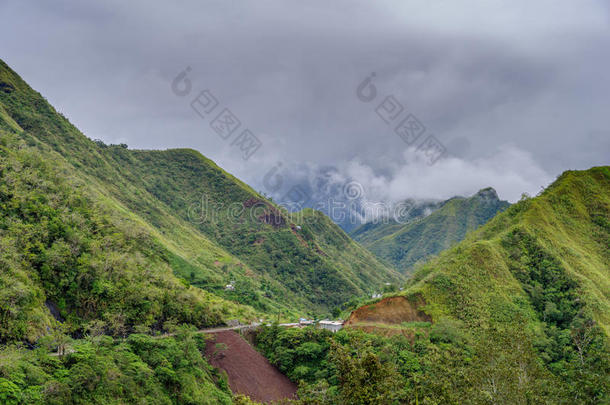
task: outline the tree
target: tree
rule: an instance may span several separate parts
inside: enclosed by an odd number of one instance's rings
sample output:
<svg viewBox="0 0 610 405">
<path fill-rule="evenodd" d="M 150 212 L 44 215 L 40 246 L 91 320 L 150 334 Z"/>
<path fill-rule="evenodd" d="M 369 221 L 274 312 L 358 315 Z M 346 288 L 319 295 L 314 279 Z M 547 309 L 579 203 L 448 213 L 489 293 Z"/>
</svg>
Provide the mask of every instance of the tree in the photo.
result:
<svg viewBox="0 0 610 405">
<path fill-rule="evenodd" d="M 587 350 L 593 341 L 595 336 L 595 322 L 592 320 L 586 320 L 578 318 L 573 322 L 572 331 L 572 338 L 574 346 L 576 347 L 580 362 L 580 366 L 583 367 L 585 363 L 585 355 Z"/>
<path fill-rule="evenodd" d="M 104 332 L 106 325 L 104 321 L 97 319 L 99 320 L 94 320 L 88 323 L 86 330 L 87 328 L 89 338 L 94 339 L 104 334 Z"/>
<path fill-rule="evenodd" d="M 0 378 L 0 403 L 7 405 L 18 405 L 20 402 L 20 388 L 10 381 L 4 378 Z"/>
<path fill-rule="evenodd" d="M 61 357 L 65 355 L 67 346 L 72 340 L 68 334 L 69 328 L 66 323 L 61 323 L 56 321 L 51 329 L 50 334 L 44 339 L 42 341 L 46 347 L 50 350 L 57 350 L 57 354 Z"/>
<path fill-rule="evenodd" d="M 356 349 L 354 353 L 345 346 L 333 343 L 330 356 L 331 360 L 336 365 L 340 386 L 341 403 L 362 405 L 371 404 L 388 404 L 396 402 L 401 394 L 402 379 L 390 363 L 383 364 L 375 353 L 370 348 L 359 342 L 351 345 Z"/>
</svg>

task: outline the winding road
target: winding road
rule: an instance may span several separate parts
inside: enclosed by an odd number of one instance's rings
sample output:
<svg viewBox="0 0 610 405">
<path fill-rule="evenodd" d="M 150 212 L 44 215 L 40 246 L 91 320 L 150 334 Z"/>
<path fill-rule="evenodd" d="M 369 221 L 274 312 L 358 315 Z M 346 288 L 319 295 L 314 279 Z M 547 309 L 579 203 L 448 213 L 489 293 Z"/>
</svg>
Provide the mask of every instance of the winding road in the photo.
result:
<svg viewBox="0 0 610 405">
<path fill-rule="evenodd" d="M 193 332 L 199 334 L 210 334 L 229 331 L 235 331 L 251 329 L 255 329 L 261 326 L 263 323 L 252 323 L 252 324 L 232 326 L 226 326 L 207 328 L 201 329 Z M 176 333 L 166 333 L 158 335 L 152 337 L 156 339 L 171 337 L 176 335 Z M 301 325 L 300 323 L 282 323 L 277 326 L 284 327 L 295 327 Z M 64 355 L 75 352 L 72 348 L 68 347 L 64 350 Z M 59 352 L 58 351 L 48 354 L 51 356 L 59 356 Z M 272 324 L 267 323 L 266 326 L 271 326 Z"/>
</svg>

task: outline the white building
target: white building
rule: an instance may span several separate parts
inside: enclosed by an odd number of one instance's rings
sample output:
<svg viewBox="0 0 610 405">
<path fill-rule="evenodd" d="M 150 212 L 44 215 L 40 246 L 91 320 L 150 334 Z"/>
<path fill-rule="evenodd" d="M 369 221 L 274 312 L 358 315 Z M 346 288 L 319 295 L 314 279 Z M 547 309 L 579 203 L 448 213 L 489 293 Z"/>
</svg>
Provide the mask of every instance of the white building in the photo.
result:
<svg viewBox="0 0 610 405">
<path fill-rule="evenodd" d="M 319 329 L 320 328 L 327 329 L 332 331 L 333 333 L 339 331 L 343 326 L 343 321 L 322 320 L 318 322 Z"/>
</svg>

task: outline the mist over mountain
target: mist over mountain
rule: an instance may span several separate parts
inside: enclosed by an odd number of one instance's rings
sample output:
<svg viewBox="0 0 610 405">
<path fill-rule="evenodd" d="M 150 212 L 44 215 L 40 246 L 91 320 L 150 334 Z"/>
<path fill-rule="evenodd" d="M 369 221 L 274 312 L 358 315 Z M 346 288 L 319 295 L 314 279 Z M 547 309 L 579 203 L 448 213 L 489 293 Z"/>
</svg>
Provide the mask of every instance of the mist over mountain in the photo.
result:
<svg viewBox="0 0 610 405">
<path fill-rule="evenodd" d="M 425 262 L 429 257 L 439 253 L 464 239 L 468 232 L 473 231 L 507 208 L 510 204 L 506 201 L 500 200 L 494 188 L 488 187 L 469 197 L 453 197 L 447 201 L 417 205 L 413 203 L 410 218 L 403 222 L 395 221 L 371 221 L 352 231 L 351 236 L 370 250 L 380 258 L 392 264 L 401 271 L 411 273 L 415 264 Z"/>
<path fill-rule="evenodd" d="M 259 190 L 290 210 L 297 210 L 304 206 L 322 211 L 345 230 L 349 232 L 368 222 L 393 220 L 406 222 L 410 217 L 409 211 L 416 206 L 430 206 L 460 195 L 471 195 L 484 188 L 493 185 L 503 199 L 513 202 L 518 201 L 523 193 L 536 194 L 552 180 L 549 176 L 538 169 L 531 156 L 508 146 L 496 155 L 470 162 L 448 153 L 430 166 L 421 152 L 414 149 L 407 149 L 399 162 L 377 174 L 371 167 L 359 162 L 350 162 L 340 167 L 333 166 L 319 167 L 315 165 L 291 165 L 280 162 L 271 168 L 259 183 Z M 504 170 L 510 164 L 520 165 L 523 176 Z M 534 184 L 531 179 L 544 179 L 542 183 Z"/>
<path fill-rule="evenodd" d="M 610 146 L 606 108 L 610 91 L 605 76 L 610 60 L 604 50 L 609 47 L 608 5 L 606 1 L 592 0 L 577 3 L 496 4 L 481 4 L 468 0 L 428 8 L 411 1 L 355 1 L 329 5 L 318 0 L 307 3 L 271 1 L 234 8 L 191 0 L 178 9 L 167 3 L 152 10 L 141 0 L 126 6 L 114 0 L 98 4 L 62 0 L 59 9 L 28 2 L 10 0 L 0 3 L 0 14 L 7 16 L 0 29 L 4 42 L 2 57 L 91 138 L 142 149 L 190 147 L 200 151 L 257 190 L 272 194 L 263 184 L 263 177 L 278 163 L 298 177 L 302 174 L 288 166 L 336 167 L 343 177 L 363 184 L 371 201 L 397 201 L 409 198 L 447 199 L 457 195 L 471 195 L 481 188 L 493 185 L 501 198 L 515 203 L 523 192 L 535 195 L 567 168 L 583 169 L 604 163 Z M 420 166 L 404 156 L 412 147 L 416 149 L 431 134 L 446 148 L 447 162 Z M 242 123 L 231 140 L 222 139 L 209 124 L 224 107 L 231 111 Z M 411 113 L 427 130 L 410 146 L 394 131 L 398 124 Z M 244 129 L 250 129 L 263 145 L 246 161 L 232 140 Z M 202 119 L 189 105 L 206 88 L 220 103 L 211 117 Z M 189 66 L 190 94 L 180 97 L 171 92 L 170 83 Z M 382 119 L 380 106 L 390 95 L 403 107 L 401 113 L 388 124 Z M 374 72 L 375 99 L 365 103 L 356 96 L 357 87 Z M 386 180 L 380 192 L 367 189 L 369 181 Z M 25 26 L 40 27 L 15 36 Z M 481 11 L 471 14 L 470 6 Z"/>
<path fill-rule="evenodd" d="M 551 1 L 290 0 L 165 2 L 106 0 L 102 2 L 1 0 L 0 9 L 0 405 L 359 405 L 520 404 L 610 405 L 610 120 L 610 4 L 607 0 Z"/>
</svg>

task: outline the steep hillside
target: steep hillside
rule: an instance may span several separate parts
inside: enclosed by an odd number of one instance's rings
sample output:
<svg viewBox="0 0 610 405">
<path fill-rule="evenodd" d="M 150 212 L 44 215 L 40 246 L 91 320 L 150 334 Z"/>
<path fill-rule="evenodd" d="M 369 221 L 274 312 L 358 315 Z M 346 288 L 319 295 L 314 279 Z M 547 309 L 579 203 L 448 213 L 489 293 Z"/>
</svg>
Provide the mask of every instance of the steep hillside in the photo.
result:
<svg viewBox="0 0 610 405">
<path fill-rule="evenodd" d="M 415 263 L 419 262 L 448 248 L 465 237 L 466 233 L 475 229 L 509 206 L 508 202 L 499 200 L 495 190 L 487 188 L 468 198 L 456 197 L 441 203 L 431 203 L 415 206 L 415 211 L 408 223 L 400 224 L 394 222 L 373 224 L 365 224 L 354 232 L 352 236 L 366 247 L 378 257 L 392 264 L 402 272 L 411 272 Z"/>
<path fill-rule="evenodd" d="M 291 215 L 292 222 L 297 226 L 292 229 L 303 240 L 321 254 L 343 263 L 349 263 L 352 271 L 360 275 L 359 280 L 353 279 L 352 283 L 357 284 L 362 280 L 369 288 L 373 286 L 379 288 L 379 276 L 370 270 L 370 262 L 377 262 L 377 259 L 368 251 L 355 242 L 339 227 L 328 217 L 319 211 L 311 209 L 305 209 Z M 396 283 L 400 278 L 386 277 L 385 282 Z"/>
<path fill-rule="evenodd" d="M 10 134 L 0 129 L 0 283 L 0 341 L 5 342 L 15 340 L 35 340 L 44 335 L 53 323 L 49 309 L 55 310 L 57 317 L 69 321 L 69 331 L 84 331 L 88 321 L 103 320 L 109 333 L 120 335 L 139 326 L 160 329 L 167 320 L 201 326 L 221 324 L 226 317 L 254 318 L 255 313 L 252 309 L 227 302 L 200 289 L 190 288 L 173 275 L 169 251 L 132 215 L 121 210 L 74 175 L 74 171 L 60 159 L 45 156 L 37 148 L 29 147 L 15 134 Z"/>
<path fill-rule="evenodd" d="M 352 238 L 363 245 L 367 246 L 383 238 L 401 230 L 406 225 L 429 215 L 443 205 L 444 201 L 420 201 L 411 199 L 403 200 L 403 203 L 406 207 L 412 207 L 402 216 L 400 223 L 393 218 L 387 218 L 374 221 L 368 222 L 358 227 L 349 233 Z"/>
<path fill-rule="evenodd" d="M 317 227 L 315 222 L 306 220 L 297 227 L 296 219 L 310 217 L 305 213 L 292 216 L 225 172 L 196 152 L 190 150 L 150 151 L 128 151 L 118 148 L 111 156 L 121 168 L 140 174 L 131 181 L 146 190 L 177 215 L 191 222 L 192 226 L 250 267 L 254 272 L 266 277 L 266 285 L 261 287 L 264 294 L 283 302 L 301 301 L 306 306 L 313 304 L 323 310 L 346 300 L 351 296 L 369 291 L 372 287 L 399 280 L 399 275 L 382 264 L 359 245 L 353 244 L 339 256 L 329 247 L 349 239 L 341 229 L 321 214 L 326 219 L 324 227 Z M 315 243 L 315 240 L 326 240 L 327 244 Z"/>
<path fill-rule="evenodd" d="M 610 399 L 610 167 L 598 167 L 585 171 L 567 171 L 538 197 L 524 199 L 497 216 L 457 245 L 421 267 L 401 294 L 408 298 L 413 311 L 421 311 L 431 318 L 432 326 L 445 335 L 448 343 L 465 348 L 459 356 L 454 356 L 452 373 L 466 373 L 461 377 L 454 377 L 454 384 L 464 384 L 464 390 L 479 387 L 479 392 L 491 402 L 521 403 L 540 394 L 538 401 L 574 403 L 604 403 Z M 394 311 L 385 304 L 378 309 L 374 303 L 363 309 L 356 310 L 348 323 L 356 326 L 365 313 L 376 313 L 376 319 L 384 320 L 383 311 Z M 416 333 L 428 333 L 430 326 L 409 323 L 409 318 L 403 322 L 388 322 Z"/>
<path fill-rule="evenodd" d="M 293 317 L 299 314 L 322 314 L 355 295 L 372 291 L 387 281 L 397 282 L 402 276 L 382 264 L 324 217 L 295 224 L 291 216 L 193 150 L 131 151 L 123 145 L 107 145 L 87 139 L 0 60 L 0 346 L 0 402 L 9 404 L 126 403 L 231 403 L 234 399 L 223 376 L 209 366 L 202 354 L 206 351 L 206 340 L 193 334 L 193 329 L 222 324 L 231 318 L 247 322 L 260 318 Z M 168 336 L 150 336 L 162 331 L 175 332 Z M 334 252 L 349 242 L 340 256 Z"/>
<path fill-rule="evenodd" d="M 136 217 L 120 209 L 76 176 L 73 169 L 62 159 L 44 154 L 37 148 L 28 146 L 19 136 L 23 131 L 16 125 L 0 127 L 0 345 L 0 400 L 3 404 L 152 403 L 231 403 L 231 392 L 220 382 L 220 377 L 201 356 L 206 342 L 181 332 L 175 337 L 160 339 L 131 333 L 173 329 L 176 324 L 190 324 L 192 328 L 224 323 L 225 319 L 238 318 L 249 321 L 258 315 L 252 308 L 236 304 L 194 287 L 174 276 L 167 250 Z M 68 353 L 64 353 L 65 345 L 71 341 L 70 336 L 88 338 L 75 342 Z M 123 337 L 130 334 L 128 338 L 114 341 L 110 336 Z M 59 350 L 59 357 L 48 353 Z M 0 122 L 9 123 L 5 115 Z"/>
<path fill-rule="evenodd" d="M 324 252 L 324 248 L 306 241 L 297 231 L 288 214 L 194 150 L 143 151 L 130 150 L 120 145 L 108 145 L 90 140 L 83 135 L 4 63 L 0 61 L 0 128 L 6 134 L 13 133 L 12 138 L 6 141 L 7 154 L 16 153 L 25 145 L 44 163 L 62 168 L 67 174 L 56 176 L 73 179 L 81 184 L 90 201 L 92 215 L 97 215 L 97 205 L 103 205 L 111 218 L 129 218 L 141 231 L 155 246 L 148 251 L 161 256 L 163 264 L 186 282 L 224 298 L 253 308 L 260 313 L 275 314 L 279 312 L 286 314 L 324 312 L 354 296 L 366 293 L 389 281 L 394 282 L 400 279 L 399 274 L 382 264 L 355 244 L 351 251 L 357 258 L 348 254 L 337 257 Z M 71 211 L 71 202 L 66 202 L 65 212 Z M 69 314 L 58 304 L 63 317 Z M 343 234 L 329 225 L 333 234 Z M 224 289 L 232 281 L 235 289 Z M 255 313 L 250 309 L 242 308 L 241 312 Z M 308 224 L 303 224 L 302 231 L 307 232 Z M 12 182 L 7 189 L 11 194 Z"/>
</svg>

